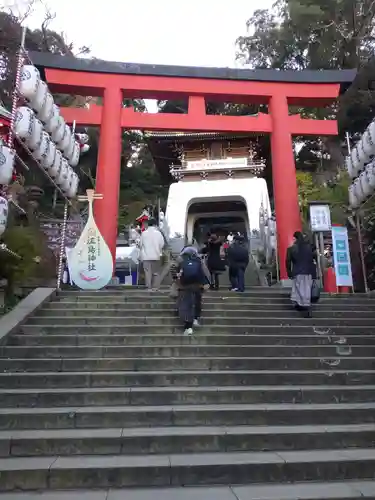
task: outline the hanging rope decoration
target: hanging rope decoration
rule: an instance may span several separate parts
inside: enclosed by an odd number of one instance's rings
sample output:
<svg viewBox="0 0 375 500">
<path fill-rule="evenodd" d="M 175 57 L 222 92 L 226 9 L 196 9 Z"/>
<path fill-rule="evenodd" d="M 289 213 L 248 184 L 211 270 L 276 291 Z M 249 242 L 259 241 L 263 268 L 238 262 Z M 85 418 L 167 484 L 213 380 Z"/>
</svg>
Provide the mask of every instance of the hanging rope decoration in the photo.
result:
<svg viewBox="0 0 375 500">
<path fill-rule="evenodd" d="M 12 106 L 10 122 L 10 126 L 8 134 L 8 139 L 7 143 L 9 148 L 12 149 L 14 144 L 14 133 L 17 110 L 18 103 L 19 99 L 19 92 L 18 90 L 20 86 L 22 69 L 24 62 L 24 54 L 23 50 L 25 39 L 27 29 L 23 28 L 21 38 L 21 43 L 20 48 L 18 53 L 18 57 L 16 71 L 15 86 L 13 91 Z M 16 169 L 14 166 L 11 180 L 14 181 L 17 179 L 17 174 Z M 7 190 L 5 186 L 3 186 L 1 192 L 3 196 L 6 196 Z"/>
<path fill-rule="evenodd" d="M 60 247 L 59 260 L 58 271 L 57 284 L 57 288 L 59 291 L 61 284 L 63 269 L 63 260 L 65 252 L 65 248 L 66 230 L 67 226 L 68 210 L 68 204 L 66 203 L 64 207 L 63 223 L 62 227 L 61 238 Z"/>
</svg>

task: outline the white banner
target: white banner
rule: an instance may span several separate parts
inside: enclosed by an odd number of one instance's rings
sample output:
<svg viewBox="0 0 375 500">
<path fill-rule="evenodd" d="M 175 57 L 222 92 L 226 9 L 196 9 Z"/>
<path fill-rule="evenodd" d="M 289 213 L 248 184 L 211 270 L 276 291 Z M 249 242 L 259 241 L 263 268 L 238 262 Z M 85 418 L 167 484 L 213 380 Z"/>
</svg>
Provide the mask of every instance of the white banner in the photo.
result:
<svg viewBox="0 0 375 500">
<path fill-rule="evenodd" d="M 311 204 L 309 208 L 310 210 L 310 218 L 311 230 L 314 232 L 326 232 L 331 230 L 331 220 L 330 209 L 329 205 L 325 204 L 326 205 Z"/>
<path fill-rule="evenodd" d="M 336 278 L 336 286 L 345 286 L 352 287 L 353 283 L 348 236 L 347 228 L 342 226 L 332 226 L 332 237 L 333 255 Z"/>
</svg>

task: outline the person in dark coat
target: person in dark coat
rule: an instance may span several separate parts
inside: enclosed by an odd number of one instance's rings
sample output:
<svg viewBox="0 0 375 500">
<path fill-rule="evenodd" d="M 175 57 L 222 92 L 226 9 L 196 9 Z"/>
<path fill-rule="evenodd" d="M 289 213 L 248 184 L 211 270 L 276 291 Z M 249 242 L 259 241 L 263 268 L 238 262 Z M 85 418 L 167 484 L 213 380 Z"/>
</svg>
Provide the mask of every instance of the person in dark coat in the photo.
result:
<svg viewBox="0 0 375 500">
<path fill-rule="evenodd" d="M 177 276 L 178 278 L 178 291 L 177 304 L 178 314 L 184 325 L 184 335 L 189 336 L 193 334 L 193 326 L 198 328 L 202 309 L 202 294 L 203 290 L 208 284 L 208 279 L 205 273 L 204 267 L 197 251 L 194 247 L 188 246 L 183 249 L 178 260 Z M 193 281 L 188 283 L 184 282 L 184 267 L 186 262 L 190 263 L 194 262 L 199 263 L 198 267 L 199 271 Z"/>
<path fill-rule="evenodd" d="M 287 249 L 286 265 L 288 276 L 293 282 L 292 289 L 291 300 L 295 308 L 306 313 L 307 318 L 311 316 L 311 293 L 313 280 L 313 276 L 316 271 L 314 260 L 315 257 L 312 245 L 309 243 L 301 232 L 298 231 L 294 233 L 294 242 L 292 246 Z"/>
<path fill-rule="evenodd" d="M 233 242 L 230 246 L 227 251 L 227 256 L 229 268 L 229 275 L 231 282 L 232 287 L 232 291 L 245 292 L 245 272 L 247 267 L 249 263 L 249 253 L 243 237 L 236 235 Z"/>
<path fill-rule="evenodd" d="M 219 275 L 225 271 L 225 261 L 222 257 L 221 253 L 221 249 L 223 242 L 216 234 L 211 234 L 207 243 L 205 247 L 201 251 L 202 254 L 207 254 L 207 266 L 209 270 L 211 277 L 211 284 L 210 288 L 215 290 L 219 290 Z"/>
</svg>

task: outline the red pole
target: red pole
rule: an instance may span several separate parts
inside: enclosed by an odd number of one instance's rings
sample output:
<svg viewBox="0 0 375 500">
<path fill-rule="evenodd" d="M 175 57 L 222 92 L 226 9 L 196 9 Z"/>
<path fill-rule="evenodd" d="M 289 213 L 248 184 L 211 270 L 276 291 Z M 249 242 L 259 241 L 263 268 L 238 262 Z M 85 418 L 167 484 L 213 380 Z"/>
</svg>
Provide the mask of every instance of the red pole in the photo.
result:
<svg viewBox="0 0 375 500">
<path fill-rule="evenodd" d="M 96 193 L 103 195 L 103 199 L 95 201 L 94 207 L 96 223 L 111 252 L 115 263 L 118 216 L 119 193 L 120 181 L 121 157 L 122 141 L 121 143 L 122 130 L 121 125 L 122 99 L 122 89 L 109 87 L 105 89 L 100 132 L 98 159 L 96 178 Z"/>
<path fill-rule="evenodd" d="M 280 277 L 281 281 L 288 279 L 285 263 L 287 249 L 292 243 L 294 231 L 301 230 L 301 221 L 298 200 L 298 192 L 296 178 L 296 173 L 292 137 L 288 127 L 288 117 L 289 113 L 287 100 L 284 95 L 274 94 L 270 101 L 269 108 L 272 118 L 273 127 L 271 137 L 272 168 L 275 207 L 276 217 L 278 249 L 280 267 Z"/>
</svg>

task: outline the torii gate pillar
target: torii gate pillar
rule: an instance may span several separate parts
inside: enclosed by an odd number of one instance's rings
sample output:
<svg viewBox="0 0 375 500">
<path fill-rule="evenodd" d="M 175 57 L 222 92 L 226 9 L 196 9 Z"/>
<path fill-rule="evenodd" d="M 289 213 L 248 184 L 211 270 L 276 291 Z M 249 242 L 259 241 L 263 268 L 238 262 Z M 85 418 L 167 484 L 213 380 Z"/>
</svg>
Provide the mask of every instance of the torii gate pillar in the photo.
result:
<svg viewBox="0 0 375 500">
<path fill-rule="evenodd" d="M 287 248 L 292 244 L 294 232 L 301 230 L 301 220 L 298 199 L 298 190 L 297 186 L 295 162 L 292 138 L 288 125 L 288 120 L 289 112 L 287 99 L 284 95 L 274 94 L 270 100 L 269 108 L 272 118 L 271 150 L 272 158 L 272 172 L 274 192 L 278 252 L 280 264 L 280 279 L 285 282 L 288 278 L 285 264 L 286 258 Z"/>
<path fill-rule="evenodd" d="M 111 252 L 115 263 L 116 255 L 116 249 L 118 218 L 118 212 L 121 166 L 122 136 L 121 120 L 122 106 L 122 90 L 118 87 L 109 87 L 104 90 L 104 97 L 103 102 L 97 167 L 96 176 L 96 185 L 95 190 L 103 195 L 103 199 L 96 201 L 94 208 L 95 218 L 97 225 Z"/>
</svg>

